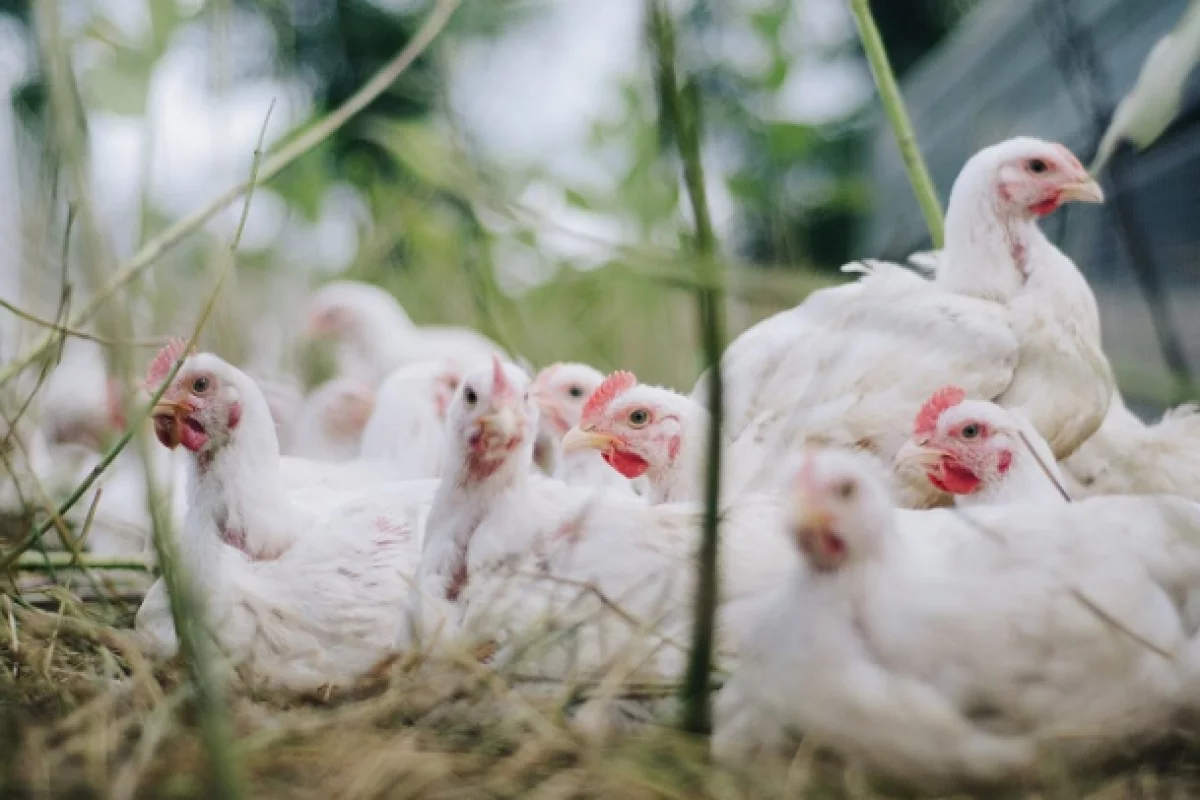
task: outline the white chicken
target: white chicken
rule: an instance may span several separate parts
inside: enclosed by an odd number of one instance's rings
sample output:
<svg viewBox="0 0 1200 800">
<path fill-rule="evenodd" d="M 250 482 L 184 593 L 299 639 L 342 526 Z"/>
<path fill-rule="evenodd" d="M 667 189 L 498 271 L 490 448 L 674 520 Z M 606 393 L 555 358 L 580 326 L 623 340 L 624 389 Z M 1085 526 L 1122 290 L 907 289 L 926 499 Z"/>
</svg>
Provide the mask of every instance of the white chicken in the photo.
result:
<svg viewBox="0 0 1200 800">
<path fill-rule="evenodd" d="M 535 378 L 531 390 L 539 409 L 538 433 L 534 448 L 534 462 L 547 474 L 573 485 L 598 486 L 634 491 L 628 478 L 607 466 L 599 453 L 563 448 L 563 438 L 571 428 L 579 424 L 589 399 L 605 380 L 603 373 L 583 363 L 555 363 L 541 370 Z"/>
<path fill-rule="evenodd" d="M 431 325 L 417 327 L 393 296 L 379 287 L 354 281 L 334 281 L 316 290 L 311 297 L 308 335 L 333 339 L 337 346 L 337 368 L 340 375 L 358 380 L 374 388 L 397 368 L 418 361 L 434 359 L 449 359 L 465 369 L 485 361 L 493 355 L 508 357 L 501 348 L 486 337 L 468 328 Z"/>
<path fill-rule="evenodd" d="M 120 385 L 108 376 L 103 347 L 90 340 L 70 337 L 65 340 L 59 364 L 48 376 L 37 396 L 46 437 L 50 444 L 67 443 L 82 444 L 99 450 L 114 431 L 120 430 L 125 424 L 121 402 Z"/>
<path fill-rule="evenodd" d="M 154 411 L 155 434 L 167 448 L 181 444 L 189 451 L 188 510 L 179 539 L 180 556 L 203 600 L 210 630 L 217 643 L 250 682 L 300 691 L 355 680 L 408 641 L 411 579 L 419 561 L 423 518 L 436 486 L 435 480 L 393 484 L 387 491 L 332 492 L 310 489 L 289 494 L 282 483 L 274 424 L 260 389 L 245 374 L 209 353 L 189 356 Z M 161 584 L 148 595 L 136 617 L 138 632 L 151 651 L 168 655 L 177 647 Z M 162 351 L 149 369 L 147 385 L 158 386 L 182 351 L 180 342 Z"/>
<path fill-rule="evenodd" d="M 375 407 L 376 399 L 374 390 L 368 385 L 358 380 L 346 378 L 334 378 L 318 387 L 306 398 L 299 412 L 295 425 L 291 450 L 288 455 L 320 461 L 341 462 L 352 460 L 358 456 L 363 432 Z"/>
<path fill-rule="evenodd" d="M 429 596 L 459 601 L 467 631 L 480 630 L 502 641 L 549 617 L 575 633 L 577 665 L 592 669 L 628 653 L 626 648 L 649 646 L 653 668 L 670 675 L 679 669 L 694 595 L 694 560 L 702 515 L 697 505 L 681 504 L 647 505 L 639 498 L 594 487 L 571 486 L 529 470 L 538 414 L 526 375 L 515 366 L 496 363 L 491 370 L 468 373 L 449 411 L 450 461 L 430 515 L 422 561 L 422 585 Z M 734 649 L 743 607 L 786 568 L 790 555 L 771 523 L 778 511 L 772 502 L 755 496 L 726 508 L 723 516 L 721 624 L 724 646 Z M 624 611 L 616 614 L 601 596 Z M 664 639 L 677 643 L 663 651 Z M 665 639 L 644 635 L 652 629 Z"/>
<path fill-rule="evenodd" d="M 1032 775 L 1037 756 L 1047 750 L 1078 766 L 1169 735 L 1174 717 L 1196 705 L 1196 620 L 1180 613 L 1200 584 L 1200 507 L 1176 498 L 1099 498 L 1076 504 L 985 506 L 963 511 L 894 511 L 883 478 L 871 459 L 844 450 L 807 453 L 795 474 L 788 530 L 804 560 L 765 605 L 742 651 L 742 661 L 716 701 L 714 753 L 734 762 L 780 743 L 787 725 L 860 760 L 872 772 L 928 790 L 978 782 L 1008 782 Z"/>
<path fill-rule="evenodd" d="M 919 412 L 914 423 L 913 436 L 896 455 L 896 471 L 904 474 L 923 473 L 928 481 L 939 490 L 953 494 L 958 507 L 1013 502 L 1066 502 L 1063 476 L 1046 442 L 1019 412 L 1008 410 L 988 401 L 967 400 L 964 391 L 957 387 L 944 387 L 933 394 Z"/>
<path fill-rule="evenodd" d="M 764 425 L 781 454 L 808 441 L 865 449 L 891 465 L 921 404 L 937 388 L 954 382 L 969 393 L 1021 411 L 1049 443 L 1057 459 L 1069 455 L 1098 428 L 1108 408 L 1113 383 L 1102 349 L 1097 302 L 1076 266 L 1043 235 L 1036 221 L 1069 201 L 1100 202 L 1103 193 L 1073 155 L 1062 145 L 1021 137 L 982 150 L 968 161 L 953 185 L 946 217 L 946 244 L 932 282 L 899 265 L 871 262 L 857 269 L 867 272 L 857 283 L 815 292 L 801 305 L 752 327 L 731 345 L 722 359 L 727 391 L 726 420 L 730 437 L 737 440 L 750 425 Z M 917 507 L 950 501 L 924 482 L 898 483 L 897 492 L 903 505 Z M 702 376 L 692 397 L 704 398 L 706 381 Z"/>
<path fill-rule="evenodd" d="M 1061 463 L 1074 496 L 1082 497 L 1100 494 L 1174 494 L 1200 501 L 1200 417 L 1195 406 L 1187 405 L 1168 411 L 1157 424 L 1147 425 L 1127 409 L 1118 391 L 1114 393 L 1111 405 L 1099 430 Z"/>
<path fill-rule="evenodd" d="M 281 453 L 289 453 L 293 451 L 293 442 L 305 403 L 305 397 L 297 384 L 288 381 L 265 379 L 256 375 L 250 375 L 263 393 L 274 421 Z"/>
<path fill-rule="evenodd" d="M 8 412 L 0 418 L 0 513 L 18 515 L 40 507 L 37 486 L 39 481 L 53 498 L 60 491 L 69 489 L 71 480 L 79 471 L 78 466 L 87 453 L 82 447 L 70 447 L 76 458 L 68 460 L 60 456 L 52 457 L 52 450 L 42 430 L 33 422 L 25 418 L 18 419 L 13 427 L 9 427 Z M 68 448 L 61 446 L 55 449 L 67 452 Z"/>
<path fill-rule="evenodd" d="M 405 366 L 392 373 L 378 388 L 374 409 L 361 435 L 360 455 L 363 460 L 385 462 L 393 476 L 400 479 L 435 478 L 441 475 L 445 458 L 445 423 L 446 411 L 461 380 L 461 373 L 452 361 L 424 361 Z"/>
</svg>

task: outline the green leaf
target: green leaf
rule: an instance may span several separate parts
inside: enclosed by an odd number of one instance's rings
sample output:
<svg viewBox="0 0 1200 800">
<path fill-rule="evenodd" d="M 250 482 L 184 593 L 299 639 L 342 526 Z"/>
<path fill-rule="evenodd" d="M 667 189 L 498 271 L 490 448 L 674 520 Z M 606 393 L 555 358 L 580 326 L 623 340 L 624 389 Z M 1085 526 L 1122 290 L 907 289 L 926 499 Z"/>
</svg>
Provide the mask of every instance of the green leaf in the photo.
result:
<svg viewBox="0 0 1200 800">
<path fill-rule="evenodd" d="M 399 121 L 373 117 L 365 127 L 367 137 L 379 144 L 411 174 L 428 186 L 453 192 L 463 189 L 464 180 L 455 148 L 446 138 L 444 134 L 425 122 Z"/>
<path fill-rule="evenodd" d="M 781 4 L 774 7 L 756 11 L 750 14 L 750 22 L 753 28 L 769 43 L 778 41 L 780 37 L 780 32 L 790 13 L 790 9 L 787 4 Z"/>
<path fill-rule="evenodd" d="M 569 205 L 588 211 L 594 211 L 597 205 L 579 192 L 570 188 L 564 188 L 564 197 Z"/>
<path fill-rule="evenodd" d="M 1200 56 L 1200 0 L 1193 0 L 1174 29 L 1155 44 L 1144 62 L 1135 86 L 1118 104 L 1109 127 L 1102 139 L 1091 169 L 1093 173 L 1101 169 L 1121 141 L 1128 140 L 1139 149 L 1147 148 L 1167 129 L 1179 112 L 1186 82 Z"/>
<path fill-rule="evenodd" d="M 774 161 L 788 163 L 800 160 L 809 155 L 818 137 L 812 126 L 794 123 L 770 123 L 766 129 L 766 144 L 769 157 Z"/>
<path fill-rule="evenodd" d="M 331 179 L 331 174 L 327 166 L 328 145 L 323 145 L 315 151 L 307 154 L 277 176 L 272 182 L 272 188 L 276 191 L 297 211 L 309 222 L 315 222 L 320 212 L 322 201 Z"/>
<path fill-rule="evenodd" d="M 777 91 L 783 86 L 787 79 L 790 69 L 790 63 L 787 59 L 777 55 L 773 55 L 770 65 L 766 72 L 759 79 L 763 87 L 771 91 Z"/>
<path fill-rule="evenodd" d="M 169 39 L 180 20 L 176 0 L 149 0 L 148 4 L 151 20 L 151 49 L 155 56 L 161 56 L 166 50 Z"/>
</svg>

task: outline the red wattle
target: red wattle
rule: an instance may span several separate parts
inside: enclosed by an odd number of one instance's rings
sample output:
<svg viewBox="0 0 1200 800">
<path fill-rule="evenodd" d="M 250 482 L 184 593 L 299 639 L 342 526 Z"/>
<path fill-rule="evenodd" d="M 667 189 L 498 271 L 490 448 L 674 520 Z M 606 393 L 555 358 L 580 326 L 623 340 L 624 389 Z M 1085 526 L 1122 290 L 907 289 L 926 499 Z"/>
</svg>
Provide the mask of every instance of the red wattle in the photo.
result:
<svg viewBox="0 0 1200 800">
<path fill-rule="evenodd" d="M 639 477 L 648 470 L 648 462 L 635 454 L 627 451 L 609 449 L 602 453 L 603 460 L 625 478 L 632 479 Z"/>
<path fill-rule="evenodd" d="M 199 452 L 202 447 L 207 443 L 208 437 L 206 433 L 200 425 L 189 418 L 185 418 L 178 426 L 177 433 L 180 442 L 184 447 L 193 452 Z"/>
<path fill-rule="evenodd" d="M 1038 216 L 1046 216 L 1053 212 L 1059 207 L 1061 200 L 1060 193 L 1056 191 L 1051 195 L 1044 199 L 1031 205 L 1028 209 Z"/>
<path fill-rule="evenodd" d="M 975 474 L 949 459 L 943 459 L 940 465 L 940 481 L 935 484 L 940 489 L 949 493 L 965 495 L 970 494 L 978 489 L 981 481 Z"/>
</svg>

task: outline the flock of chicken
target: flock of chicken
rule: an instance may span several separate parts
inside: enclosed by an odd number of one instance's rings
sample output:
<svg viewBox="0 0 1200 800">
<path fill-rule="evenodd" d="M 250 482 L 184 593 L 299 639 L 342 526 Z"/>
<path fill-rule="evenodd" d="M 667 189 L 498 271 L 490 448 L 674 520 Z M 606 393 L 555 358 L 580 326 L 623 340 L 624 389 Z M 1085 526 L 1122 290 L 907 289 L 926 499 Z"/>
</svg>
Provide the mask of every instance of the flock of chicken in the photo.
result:
<svg viewBox="0 0 1200 800">
<path fill-rule="evenodd" d="M 1149 428 L 1125 409 L 1102 351 L 1096 301 L 1077 267 L 1040 232 L 1037 221 L 1067 202 L 1102 202 L 1102 191 L 1062 145 L 1021 137 L 982 150 L 965 165 L 950 194 L 944 250 L 906 266 L 870 261 L 850 266 L 859 280 L 823 291 L 746 331 L 726 350 L 718 656 L 733 671 L 716 698 L 715 755 L 739 765 L 801 734 L 854 756 L 874 773 L 926 786 L 1014 780 L 1032 775 L 1047 749 L 1076 766 L 1110 759 L 1163 738 L 1200 705 L 1200 554 L 1200 416 L 1182 408 Z M 579 364 L 553 364 L 532 376 L 491 341 L 464 329 L 416 327 L 390 295 L 374 287 L 341 281 L 314 292 L 309 327 L 337 343 L 339 376 L 304 399 L 263 383 L 214 355 L 168 345 L 150 364 L 143 389 L 153 393 L 182 362 L 152 413 L 163 475 L 187 471 L 173 505 L 179 552 L 204 601 L 210 633 L 246 682 L 300 691 L 355 681 L 393 653 L 432 647 L 465 648 L 495 666 L 518 663 L 549 675 L 680 674 L 691 629 L 709 417 L 704 376 L 689 396 Z M 169 657 L 178 646 L 161 578 L 138 610 L 137 633 L 149 651 Z M 87 428 L 61 409 L 44 430 Z M 101 513 L 90 545 L 107 547 Z M 30 460 L 47 458 L 26 436 Z"/>
</svg>

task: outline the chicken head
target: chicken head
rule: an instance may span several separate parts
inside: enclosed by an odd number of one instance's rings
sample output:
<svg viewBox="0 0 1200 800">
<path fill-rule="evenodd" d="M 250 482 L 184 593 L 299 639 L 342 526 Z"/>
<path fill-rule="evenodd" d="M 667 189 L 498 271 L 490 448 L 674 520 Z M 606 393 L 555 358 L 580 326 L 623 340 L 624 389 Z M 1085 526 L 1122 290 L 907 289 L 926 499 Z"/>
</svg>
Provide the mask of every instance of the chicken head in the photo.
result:
<svg viewBox="0 0 1200 800">
<path fill-rule="evenodd" d="M 1046 441 L 1019 414 L 988 401 L 966 399 L 963 389 L 949 386 L 936 391 L 922 407 L 915 420 L 912 438 L 898 451 L 895 461 L 897 467 L 917 466 L 923 469 L 929 482 L 940 490 L 961 496 L 987 497 L 993 500 L 1048 499 L 1057 495 L 1056 481 L 1061 487 L 1061 479 Z"/>
<path fill-rule="evenodd" d="M 1050 214 L 1064 203 L 1073 201 L 1095 203 L 1103 202 L 1103 191 L 1075 156 L 1064 145 L 1026 137 L 1018 137 L 996 146 L 998 161 L 995 186 L 998 200 L 1002 207 L 1009 207 L 1026 215 L 1041 217 Z"/>
<path fill-rule="evenodd" d="M 851 560 L 869 557 L 882 547 L 886 532 L 892 523 L 893 505 L 883 476 L 878 466 L 868 455 L 855 451 L 813 448 L 803 453 L 795 470 L 787 500 L 787 525 L 801 554 L 815 573 L 833 573 Z"/>
<path fill-rule="evenodd" d="M 580 421 L 585 402 L 604 380 L 603 373 L 583 363 L 555 363 L 545 368 L 538 373 L 531 387 L 533 396 L 539 407 L 539 420 L 538 433 L 534 451 L 534 461 L 548 474 L 553 474 L 555 457 L 558 446 L 565 434 Z"/>
<path fill-rule="evenodd" d="M 639 385 L 635 376 L 630 372 L 618 371 L 608 376 L 589 398 L 583 408 L 579 423 L 567 433 L 562 442 L 563 452 L 588 448 L 596 449 L 611 467 L 626 478 L 633 479 L 648 473 L 661 473 L 675 462 L 684 443 L 687 408 L 691 407 L 684 398 L 662 388 Z"/>
<path fill-rule="evenodd" d="M 156 436 L 168 449 L 180 445 L 195 453 L 210 452 L 224 446 L 241 421 L 243 408 L 242 393 L 237 386 L 236 377 L 225 362 L 208 354 L 189 355 L 152 411 L 152 415 Z M 183 341 L 175 340 L 163 348 L 151 363 L 144 386 L 153 392 L 163 382 L 173 365 L 183 354 Z"/>
<path fill-rule="evenodd" d="M 514 364 L 502 362 L 494 355 L 490 368 L 473 371 L 464 376 L 461 387 L 448 408 L 447 423 L 453 445 L 466 463 L 468 476 L 475 481 L 492 476 L 503 466 L 519 464 L 526 469 L 532 460 L 533 435 L 538 419 L 538 410 L 531 393 L 529 376 Z"/>
</svg>

